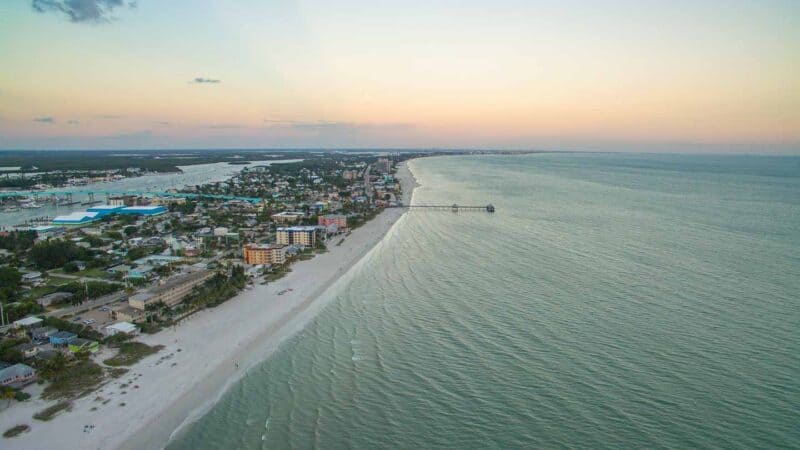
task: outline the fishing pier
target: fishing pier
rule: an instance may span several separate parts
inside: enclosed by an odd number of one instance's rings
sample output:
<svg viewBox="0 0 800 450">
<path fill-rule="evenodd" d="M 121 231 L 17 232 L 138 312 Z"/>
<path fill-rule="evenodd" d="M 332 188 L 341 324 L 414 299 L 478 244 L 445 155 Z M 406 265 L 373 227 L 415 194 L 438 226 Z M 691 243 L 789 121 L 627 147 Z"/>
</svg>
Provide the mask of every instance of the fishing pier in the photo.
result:
<svg viewBox="0 0 800 450">
<path fill-rule="evenodd" d="M 477 205 L 464 205 L 454 204 L 448 205 L 426 204 L 416 204 L 414 205 L 398 205 L 400 208 L 417 209 L 450 210 L 454 212 L 465 211 L 474 211 L 478 212 L 482 211 L 490 213 L 495 213 L 495 208 L 492 204 L 476 206 Z"/>
</svg>

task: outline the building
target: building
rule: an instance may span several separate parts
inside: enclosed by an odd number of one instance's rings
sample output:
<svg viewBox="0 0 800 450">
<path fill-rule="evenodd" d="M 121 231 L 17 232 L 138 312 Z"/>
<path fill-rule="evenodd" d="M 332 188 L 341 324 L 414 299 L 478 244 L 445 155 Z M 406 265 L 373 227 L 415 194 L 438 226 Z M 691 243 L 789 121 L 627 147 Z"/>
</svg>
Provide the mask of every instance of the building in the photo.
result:
<svg viewBox="0 0 800 450">
<path fill-rule="evenodd" d="M 378 158 L 377 162 L 375 164 L 375 169 L 380 172 L 390 172 L 391 170 L 391 161 L 387 158 Z"/>
<path fill-rule="evenodd" d="M 336 225 L 339 230 L 347 229 L 347 218 L 345 215 L 335 214 L 327 214 L 329 215 L 318 216 L 318 226 L 328 227 L 330 225 Z"/>
<path fill-rule="evenodd" d="M 36 300 L 39 305 L 45 308 L 49 307 L 52 303 L 58 303 L 66 301 L 72 298 L 73 294 L 69 292 L 56 292 L 43 296 Z"/>
<path fill-rule="evenodd" d="M 41 327 L 35 328 L 30 330 L 31 337 L 34 341 L 41 342 L 49 341 L 49 337 L 53 334 L 58 332 L 58 329 L 51 327 Z"/>
<path fill-rule="evenodd" d="M 117 320 L 120 320 L 126 322 L 135 322 L 145 318 L 145 311 L 131 307 L 128 303 L 114 307 L 112 310 L 113 317 Z"/>
<path fill-rule="evenodd" d="M 125 199 L 125 197 L 119 196 L 113 196 L 115 197 L 110 197 L 108 200 L 108 204 L 112 206 L 119 206 L 123 207 L 126 206 Z"/>
<path fill-rule="evenodd" d="M 293 223 L 305 217 L 305 213 L 297 211 L 285 211 L 271 215 L 272 220 L 279 223 Z"/>
<path fill-rule="evenodd" d="M 136 215 L 153 216 L 163 214 L 167 212 L 167 208 L 163 206 L 159 205 L 150 205 L 148 206 L 132 206 L 123 208 L 118 211 L 121 214 L 132 215 Z"/>
<path fill-rule="evenodd" d="M 125 207 L 124 205 L 97 205 L 86 209 L 89 212 L 94 212 L 98 213 L 100 217 L 106 216 L 112 214 L 117 213 Z"/>
<path fill-rule="evenodd" d="M 31 342 L 26 342 L 28 343 L 23 343 L 13 347 L 22 354 L 23 358 L 27 359 L 30 358 L 35 357 L 38 353 L 40 349 L 38 345 Z"/>
<path fill-rule="evenodd" d="M 268 245 L 266 244 L 248 244 L 243 247 L 243 259 L 245 263 L 252 265 L 265 265 L 269 264 L 276 265 L 284 264 L 286 261 L 286 253 L 287 245 L 275 244 Z"/>
<path fill-rule="evenodd" d="M 131 269 L 127 274 L 127 279 L 146 279 L 153 276 L 154 267 L 149 265 L 141 265 Z"/>
<path fill-rule="evenodd" d="M 314 247 L 316 243 L 317 226 L 295 226 L 293 227 L 278 227 L 276 233 L 276 242 L 281 245 L 290 245 L 294 244 L 306 247 Z"/>
<path fill-rule="evenodd" d="M 36 371 L 31 367 L 20 363 L 4 368 L 0 370 L 0 385 L 16 388 L 22 387 L 36 380 Z"/>
<path fill-rule="evenodd" d="M 43 319 L 34 316 L 30 316 L 22 319 L 17 320 L 13 322 L 13 326 L 16 328 L 32 329 L 40 326 L 43 321 Z"/>
<path fill-rule="evenodd" d="M 192 290 L 195 287 L 201 284 L 214 275 L 214 271 L 204 270 L 179 275 L 166 280 L 164 283 L 134 295 L 129 298 L 128 302 L 131 307 L 141 310 L 146 310 L 146 306 L 150 304 L 163 303 L 169 307 L 173 307 L 180 303 Z"/>
<path fill-rule="evenodd" d="M 51 222 L 56 225 L 80 225 L 92 222 L 100 218 L 100 214 L 96 212 L 81 211 L 79 212 L 73 212 L 69 214 L 57 216 Z"/>
<path fill-rule="evenodd" d="M 121 333 L 133 336 L 138 334 L 139 330 L 137 326 L 131 323 L 127 322 L 119 322 L 105 327 L 105 334 L 108 336 L 112 336 Z"/>
<path fill-rule="evenodd" d="M 65 331 L 59 331 L 50 335 L 49 338 L 50 343 L 55 346 L 63 346 L 68 345 L 72 343 L 77 339 L 77 335 L 73 333 Z"/>
<path fill-rule="evenodd" d="M 38 239 L 50 239 L 50 238 L 62 236 L 66 231 L 64 227 L 55 226 L 49 225 L 41 225 L 28 228 L 28 230 L 36 232 Z"/>
</svg>

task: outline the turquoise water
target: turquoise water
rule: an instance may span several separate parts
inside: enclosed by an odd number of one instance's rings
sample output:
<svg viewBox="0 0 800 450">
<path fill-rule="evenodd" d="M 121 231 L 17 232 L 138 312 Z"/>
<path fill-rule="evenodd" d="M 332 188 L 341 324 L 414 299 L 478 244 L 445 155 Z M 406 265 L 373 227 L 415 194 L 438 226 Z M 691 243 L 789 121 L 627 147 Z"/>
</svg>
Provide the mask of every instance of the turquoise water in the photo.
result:
<svg viewBox="0 0 800 450">
<path fill-rule="evenodd" d="M 412 166 L 422 185 L 415 194 L 414 202 L 496 204 L 497 214 L 414 211 L 406 215 L 350 283 L 306 329 L 250 373 L 170 447 L 192 449 L 233 448 L 668 448 L 800 448 L 800 157 L 544 154 L 525 156 L 448 157 L 417 160 Z"/>
</svg>

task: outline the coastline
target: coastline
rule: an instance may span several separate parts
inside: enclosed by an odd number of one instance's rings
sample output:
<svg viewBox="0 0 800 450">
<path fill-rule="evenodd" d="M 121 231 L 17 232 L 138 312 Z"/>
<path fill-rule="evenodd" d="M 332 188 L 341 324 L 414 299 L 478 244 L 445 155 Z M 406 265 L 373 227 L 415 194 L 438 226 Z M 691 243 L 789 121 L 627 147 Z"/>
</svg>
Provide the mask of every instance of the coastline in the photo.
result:
<svg viewBox="0 0 800 450">
<path fill-rule="evenodd" d="M 30 424 L 31 431 L 12 439 L 3 439 L 3 448 L 17 449 L 60 447 L 75 448 L 103 448 L 150 449 L 161 448 L 207 411 L 250 369 L 261 363 L 285 341 L 293 336 L 327 304 L 368 259 L 368 254 L 379 246 L 406 210 L 398 208 L 385 210 L 347 237 L 341 246 L 330 246 L 328 252 L 295 264 L 287 276 L 266 286 L 258 284 L 217 307 L 196 313 L 177 326 L 152 335 L 142 335 L 138 340 L 150 345 L 164 345 L 164 349 L 129 368 L 129 372 L 118 379 L 108 381 L 99 391 L 73 401 L 72 411 L 61 414 L 48 423 L 33 420 L 31 416 L 52 403 L 39 400 L 38 396 L 0 412 L 0 427 L 4 430 L 19 424 Z M 397 177 L 402 187 L 404 204 L 409 204 L 418 185 L 407 161 L 398 165 Z M 90 432 L 84 432 L 84 425 L 94 425 Z M 281 296 L 277 293 L 288 289 L 293 290 Z"/>
</svg>

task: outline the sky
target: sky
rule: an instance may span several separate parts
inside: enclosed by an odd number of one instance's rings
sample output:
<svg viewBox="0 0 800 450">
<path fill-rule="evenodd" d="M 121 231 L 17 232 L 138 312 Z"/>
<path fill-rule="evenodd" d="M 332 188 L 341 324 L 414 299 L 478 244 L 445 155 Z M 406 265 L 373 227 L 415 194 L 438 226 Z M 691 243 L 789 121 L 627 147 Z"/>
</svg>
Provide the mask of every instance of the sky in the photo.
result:
<svg viewBox="0 0 800 450">
<path fill-rule="evenodd" d="M 800 153 L 800 1 L 678 0 L 668 1 L 634 0 L 424 0 L 1 0 L 0 5 L 0 149 L 331 148 L 417 148 L 784 153 Z"/>
</svg>

